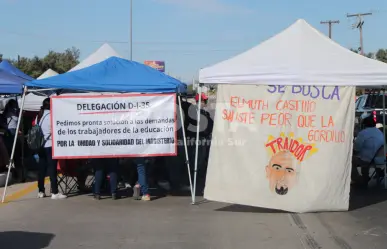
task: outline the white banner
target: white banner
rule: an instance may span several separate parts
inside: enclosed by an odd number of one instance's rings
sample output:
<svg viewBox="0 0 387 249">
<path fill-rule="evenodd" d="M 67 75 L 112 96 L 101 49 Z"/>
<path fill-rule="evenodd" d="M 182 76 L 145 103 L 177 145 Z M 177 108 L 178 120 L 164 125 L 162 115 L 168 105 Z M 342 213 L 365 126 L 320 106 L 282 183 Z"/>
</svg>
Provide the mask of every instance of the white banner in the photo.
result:
<svg viewBox="0 0 387 249">
<path fill-rule="evenodd" d="M 51 107 L 53 151 L 53 157 L 58 159 L 125 157 L 137 157 L 172 156 L 176 155 L 177 138 L 176 134 L 176 94 L 119 94 L 117 95 L 94 95 L 72 96 L 56 96 L 51 98 Z"/>
<path fill-rule="evenodd" d="M 347 210 L 349 205 L 350 176 L 355 109 L 355 87 L 276 86 L 219 85 L 218 90 L 215 123 L 206 180 L 205 199 L 296 212 L 303 212 L 327 210 Z"/>
</svg>

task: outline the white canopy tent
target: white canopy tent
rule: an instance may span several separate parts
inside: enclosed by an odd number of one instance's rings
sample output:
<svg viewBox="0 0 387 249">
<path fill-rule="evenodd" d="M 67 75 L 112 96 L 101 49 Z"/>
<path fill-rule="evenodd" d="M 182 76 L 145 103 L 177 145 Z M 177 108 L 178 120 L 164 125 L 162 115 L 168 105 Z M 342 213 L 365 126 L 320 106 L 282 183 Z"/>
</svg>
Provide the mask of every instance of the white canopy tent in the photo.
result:
<svg viewBox="0 0 387 249">
<path fill-rule="evenodd" d="M 100 48 L 90 55 L 76 66 L 68 71 L 74 71 L 85 68 L 103 61 L 104 60 L 113 56 L 122 58 L 109 44 L 105 43 Z M 24 110 L 29 111 L 39 111 L 43 101 L 48 96 L 41 94 L 37 93 L 29 93 L 25 99 Z M 58 75 L 58 73 L 51 69 L 48 70 L 38 77 L 38 79 L 42 79 Z M 21 99 L 19 99 L 19 105 L 21 105 Z"/>
<path fill-rule="evenodd" d="M 37 78 L 38 79 L 42 79 L 47 78 L 58 75 L 59 74 L 55 71 L 51 69 L 47 69 L 44 73 Z"/>
<path fill-rule="evenodd" d="M 343 47 L 320 32 L 302 19 L 297 21 L 287 29 L 255 47 L 241 54 L 212 66 L 200 70 L 199 75 L 199 82 L 206 84 L 230 84 L 277 85 L 329 85 L 334 86 L 338 85 L 353 86 L 370 86 L 385 85 L 387 81 L 387 64 L 359 55 Z"/>
<path fill-rule="evenodd" d="M 31 94 L 26 95 L 25 99 L 24 106 L 23 110 L 26 111 L 37 112 L 41 109 L 40 108 L 42 105 L 43 100 L 47 98 L 48 96 L 42 94 L 40 95 L 33 93 L 29 93 Z M 18 99 L 19 106 L 21 106 L 22 102 L 22 98 Z"/>
<path fill-rule="evenodd" d="M 105 43 L 96 51 L 92 54 L 90 55 L 76 66 L 70 70 L 68 71 L 74 71 L 85 68 L 90 66 L 101 62 L 109 58 L 114 56 L 115 57 L 124 58 L 118 54 L 109 44 Z"/>
<path fill-rule="evenodd" d="M 18 97 L 0 97 L 0 111 L 4 110 L 4 109 L 6 105 L 10 99 L 14 99 Z"/>
<path fill-rule="evenodd" d="M 25 99 L 24 108 L 22 108 L 26 111 L 29 111 L 36 112 L 40 110 L 40 108 L 42 105 L 43 100 L 48 97 L 42 93 L 31 93 L 27 95 L 26 95 Z M 53 76 L 58 75 L 58 73 L 51 69 L 48 69 L 40 76 L 36 79 L 41 79 L 48 78 Z M 18 98 L 19 106 L 21 106 L 21 101 L 22 103 L 21 97 L 19 100 Z"/>
<path fill-rule="evenodd" d="M 38 92 L 33 92 L 28 94 L 27 94 L 25 98 L 25 101 L 23 110 L 27 111 L 36 112 L 40 110 L 40 106 L 41 107 L 44 100 L 45 99 L 53 95 L 55 96 L 57 94 L 53 93 L 53 94 L 48 96 Z M 65 93 L 61 95 L 65 95 L 72 96 L 80 95 L 84 95 L 84 93 Z M 101 95 L 108 94 L 110 93 L 87 93 L 90 95 Z M 19 105 L 20 107 L 21 105 L 22 99 L 18 99 Z"/>
<path fill-rule="evenodd" d="M 103 44 L 99 49 L 90 55 L 76 66 L 69 71 L 73 71 L 88 67 L 92 65 L 96 64 L 104 60 L 113 56 L 122 57 L 108 44 Z M 47 96 L 43 94 L 37 92 L 35 93 L 30 93 L 25 97 L 24 110 L 29 111 L 39 111 L 43 101 Z M 58 73 L 51 69 L 48 70 L 38 77 L 38 79 L 42 79 L 58 75 Z M 19 105 L 21 105 L 21 99 L 19 99 Z"/>
<path fill-rule="evenodd" d="M 293 86 L 297 85 L 334 86 L 352 86 L 377 87 L 384 88 L 387 82 L 387 64 L 359 55 L 340 45 L 327 37 L 309 24 L 304 20 L 300 19 L 283 31 L 257 46 L 239 55 L 206 68 L 201 69 L 199 73 L 199 80 L 200 84 L 249 85 L 284 85 Z M 196 143 L 194 193 L 196 189 L 196 180 L 198 148 L 198 143 Z M 199 101 L 197 122 L 200 122 L 200 101 Z M 201 87 L 198 88 L 199 100 L 201 100 Z M 197 140 L 199 140 L 199 127 L 197 127 Z M 384 119 L 382 123 L 386 124 Z"/>
</svg>

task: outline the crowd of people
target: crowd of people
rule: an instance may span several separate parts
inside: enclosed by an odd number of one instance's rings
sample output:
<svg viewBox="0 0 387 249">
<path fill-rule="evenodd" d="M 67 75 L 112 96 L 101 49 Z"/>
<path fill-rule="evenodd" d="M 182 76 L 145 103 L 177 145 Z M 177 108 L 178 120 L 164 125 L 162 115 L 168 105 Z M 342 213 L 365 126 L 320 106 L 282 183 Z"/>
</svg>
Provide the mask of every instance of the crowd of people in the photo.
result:
<svg viewBox="0 0 387 249">
<path fill-rule="evenodd" d="M 40 112 L 32 119 L 31 126 L 39 126 L 45 141 L 38 151 L 30 151 L 24 155 L 32 156 L 37 160 L 38 170 L 38 198 L 44 198 L 47 194 L 45 187 L 45 177 L 49 175 L 50 181 L 51 199 L 64 199 L 68 197 L 64 194 L 59 192 L 58 183 L 58 168 L 66 167 L 71 164 L 77 168 L 76 173 L 79 192 L 87 192 L 86 179 L 91 172 L 94 176 L 92 187 L 93 196 L 96 200 L 100 200 L 104 189 L 108 189 L 113 200 L 120 198 L 117 191 L 120 185 L 133 190 L 133 198 L 137 200 L 150 201 L 149 184 L 158 185 L 170 192 L 186 191 L 190 190 L 188 183 L 184 143 L 182 143 L 183 137 L 182 129 L 177 130 L 178 138 L 178 155 L 174 157 L 143 158 L 125 159 L 112 158 L 75 160 L 60 160 L 59 162 L 52 157 L 52 135 L 50 108 L 50 99 L 48 98 L 43 101 Z M 201 121 L 199 125 L 196 120 L 199 95 L 195 97 L 196 105 L 186 100 L 182 102 L 184 125 L 187 141 L 196 141 L 196 126 L 199 126 L 199 136 L 198 171 L 199 181 L 204 184 L 213 124 L 213 119 L 207 110 L 208 96 L 202 93 Z M 10 99 L 0 117 L 0 172 L 4 172 L 9 161 L 15 136 L 21 137 L 27 135 L 17 130 L 19 111 L 17 100 Z M 195 161 L 195 143 L 189 142 L 188 146 L 190 170 L 193 176 Z M 19 149 L 25 144 L 21 144 L 23 140 L 18 138 L 14 157 L 16 168 L 22 167 L 20 161 L 21 154 Z M 105 183 L 107 179 L 110 183 L 108 187 Z"/>
<path fill-rule="evenodd" d="M 179 140 L 178 145 L 178 156 L 172 157 L 121 159 L 113 158 L 81 160 L 69 160 L 77 162 L 77 175 L 80 192 L 86 191 L 85 181 L 90 172 L 94 173 L 93 194 L 94 198 L 100 200 L 106 178 L 110 181 L 110 194 L 113 199 L 118 199 L 117 190 L 119 186 L 132 187 L 134 199 L 146 201 L 150 200 L 149 184 L 158 185 L 169 191 L 189 191 L 188 180 L 185 164 L 186 162 L 184 144 Z M 383 132 L 383 127 L 378 127 L 371 114 L 363 120 L 363 128 L 357 135 L 354 140 L 351 177 L 352 183 L 363 187 L 367 187 L 372 175 L 381 180 L 384 176 L 384 171 L 376 167 L 374 173 L 370 174 L 370 168 L 375 168 L 375 165 L 383 165 L 386 158 L 384 150 L 385 138 Z M 184 124 L 188 149 L 189 163 L 192 176 L 194 172 L 196 145 L 199 141 L 198 177 L 199 183 L 204 184 L 208 159 L 213 123 L 213 118 L 207 109 L 208 103 L 208 97 L 203 93 L 200 114 L 202 115 L 200 124 L 197 123 L 197 108 L 200 96 L 195 97 L 196 105 L 186 101 L 182 102 Z M 41 129 L 44 136 L 44 144 L 40 150 L 32 153 L 25 153 L 26 156 L 35 154 L 38 161 L 38 198 L 46 197 L 44 180 L 47 174 L 50 179 L 51 199 L 63 199 L 67 196 L 58 192 L 57 161 L 52 158 L 50 99 L 48 98 L 43 101 L 41 110 L 32 121 L 32 126 L 38 125 Z M 19 114 L 18 102 L 14 99 L 10 99 L 6 105 L 0 117 L 0 172 L 6 171 L 6 167 L 9 163 L 15 136 L 21 137 L 23 132 L 17 129 Z M 18 139 L 15 147 L 14 164 L 16 169 L 21 168 L 21 155 L 22 139 Z M 178 129 L 178 139 L 183 140 L 182 129 Z M 18 170 L 13 170 L 13 178 L 18 178 Z M 199 140 L 196 142 L 197 127 L 199 125 Z M 80 167 L 80 165 L 87 165 L 87 167 Z M 59 162 L 63 166 L 65 162 Z"/>
</svg>

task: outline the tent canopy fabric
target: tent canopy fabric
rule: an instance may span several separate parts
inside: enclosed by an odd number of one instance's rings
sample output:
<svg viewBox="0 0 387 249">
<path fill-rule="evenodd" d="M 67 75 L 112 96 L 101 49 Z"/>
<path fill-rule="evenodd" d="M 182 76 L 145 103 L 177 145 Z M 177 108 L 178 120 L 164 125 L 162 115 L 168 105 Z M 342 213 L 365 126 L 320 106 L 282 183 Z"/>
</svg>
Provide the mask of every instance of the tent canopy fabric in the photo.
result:
<svg viewBox="0 0 387 249">
<path fill-rule="evenodd" d="M 59 74 L 55 71 L 51 69 L 47 69 L 44 73 L 37 78 L 38 79 L 42 79 L 47 78 L 58 75 Z"/>
<path fill-rule="evenodd" d="M 90 66 L 101 62 L 111 57 L 117 57 L 122 58 L 109 44 L 105 43 L 95 52 L 89 56 L 76 66 L 70 70 L 68 71 L 74 71 L 85 68 Z"/>
<path fill-rule="evenodd" d="M 3 111 L 4 110 L 7 103 L 12 99 L 19 99 L 17 100 L 21 99 L 16 97 L 18 96 L 13 96 L 15 97 L 1 97 L 0 100 L 0 111 Z"/>
<path fill-rule="evenodd" d="M 39 111 L 42 105 L 43 101 L 47 98 L 52 96 L 56 96 L 56 93 L 50 93 L 50 92 L 46 94 L 34 93 L 30 93 L 25 96 L 25 99 L 24 106 L 23 110 L 28 111 L 35 112 Z M 60 95 L 64 96 L 70 96 L 85 95 L 85 93 L 65 93 Z M 93 92 L 91 93 L 87 93 L 87 95 L 98 95 L 111 94 L 115 94 L 110 92 L 97 93 Z M 22 97 L 18 99 L 19 106 L 21 106 L 22 101 Z M 1 108 L 1 101 L 0 103 L 0 110 Z"/>
<path fill-rule="evenodd" d="M 355 53 L 333 41 L 310 25 L 303 19 L 297 21 L 285 30 L 270 39 L 251 49 L 230 59 L 204 69 L 200 70 L 199 77 L 200 82 L 206 84 L 243 84 L 266 85 L 301 85 L 368 86 L 387 85 L 387 64 L 371 59 L 365 57 Z"/>
<path fill-rule="evenodd" d="M 19 77 L 25 80 L 30 81 L 35 79 L 31 77 L 24 73 L 20 70 L 14 66 L 6 60 L 3 60 L 0 64 L 0 69 L 1 69 L 9 73 Z"/>
<path fill-rule="evenodd" d="M 139 92 L 144 93 L 157 92 L 161 92 L 165 93 L 170 92 L 186 92 L 187 86 L 178 80 L 169 76 L 150 67 L 140 63 L 116 57 L 112 57 L 104 61 L 86 68 L 62 74 L 44 79 L 27 82 L 26 86 L 30 87 L 47 88 L 64 89 L 80 91 L 111 92 Z"/>
<path fill-rule="evenodd" d="M 23 91 L 23 84 L 27 81 L 24 79 L 9 73 L 2 69 L 0 69 L 0 93 L 5 94 L 21 94 Z"/>
<path fill-rule="evenodd" d="M 39 95 L 38 95 L 34 93 L 30 93 L 25 96 L 25 100 L 23 110 L 27 111 L 31 111 L 35 112 L 39 111 L 42 105 L 44 99 L 45 99 L 49 96 Z M 22 101 L 21 97 L 18 101 L 19 105 L 20 107 L 22 103 Z"/>
</svg>

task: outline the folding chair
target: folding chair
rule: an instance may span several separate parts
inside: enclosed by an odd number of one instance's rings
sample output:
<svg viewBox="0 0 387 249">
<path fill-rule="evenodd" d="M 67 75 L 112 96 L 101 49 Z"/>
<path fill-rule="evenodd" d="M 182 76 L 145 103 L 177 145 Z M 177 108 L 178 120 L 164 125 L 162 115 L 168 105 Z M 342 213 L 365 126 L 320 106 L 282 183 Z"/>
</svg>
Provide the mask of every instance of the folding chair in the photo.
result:
<svg viewBox="0 0 387 249">
<path fill-rule="evenodd" d="M 386 188 L 387 188 L 387 184 L 386 165 L 386 157 L 384 149 L 384 145 L 380 147 L 372 160 L 369 166 L 370 168 L 374 168 L 374 172 L 372 174 L 370 178 L 371 180 L 374 176 L 375 177 L 377 178 L 377 182 L 378 186 L 383 180 L 384 186 Z M 384 158 L 384 159 L 383 163 L 381 163 L 377 164 L 375 161 L 375 157 L 376 159 L 377 157 Z M 380 172 L 381 172 L 385 173 L 383 175 L 385 176 L 380 176 Z"/>
<path fill-rule="evenodd" d="M 78 178 L 80 171 L 86 170 L 88 169 L 88 165 L 86 164 L 84 160 L 77 160 L 73 159 L 75 160 L 58 160 L 57 168 L 58 174 L 58 186 L 62 192 L 63 194 L 67 195 L 75 193 L 77 193 L 79 189 L 80 183 Z M 87 180 L 88 173 L 87 175 L 86 173 L 86 179 L 83 180 Z M 94 180 L 89 180 L 88 182 L 92 182 Z"/>
</svg>

